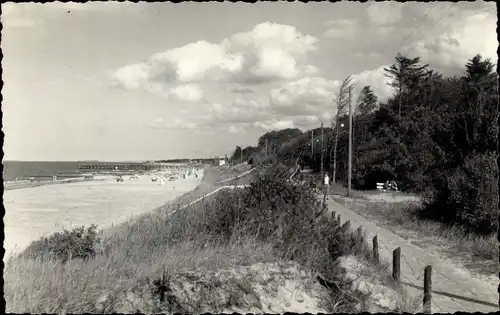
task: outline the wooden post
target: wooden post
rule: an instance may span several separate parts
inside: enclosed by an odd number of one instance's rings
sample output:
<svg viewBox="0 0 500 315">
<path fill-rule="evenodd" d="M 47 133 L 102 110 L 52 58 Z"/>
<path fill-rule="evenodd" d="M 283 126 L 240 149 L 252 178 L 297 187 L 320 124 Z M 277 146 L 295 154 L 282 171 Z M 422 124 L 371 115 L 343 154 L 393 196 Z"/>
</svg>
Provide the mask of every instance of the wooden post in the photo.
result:
<svg viewBox="0 0 500 315">
<path fill-rule="evenodd" d="M 355 233 L 356 245 L 356 250 L 360 255 L 362 252 L 364 239 L 363 241 L 363 233 L 362 228 L 363 227 L 359 226 Z"/>
<path fill-rule="evenodd" d="M 345 222 L 343 226 L 342 224 L 342 230 L 347 232 L 349 230 L 350 226 L 350 220 L 349 220 Z"/>
<path fill-rule="evenodd" d="M 424 272 L 424 288 L 423 305 L 423 309 L 424 313 L 429 314 L 431 313 L 432 285 L 432 281 L 431 277 L 432 271 L 432 267 L 433 266 L 429 265 L 425 267 Z"/>
<path fill-rule="evenodd" d="M 376 234 L 373 238 L 373 258 L 376 264 L 379 264 L 379 260 L 378 243 L 378 238 Z"/>
<path fill-rule="evenodd" d="M 341 216 L 339 213 L 337 217 L 338 225 L 341 225 Z"/>
<path fill-rule="evenodd" d="M 360 225 L 356 231 L 356 237 L 358 241 L 363 242 L 363 233 L 362 228 Z"/>
<path fill-rule="evenodd" d="M 393 279 L 397 282 L 401 281 L 400 280 L 400 264 L 401 248 L 399 247 L 393 251 Z"/>
</svg>

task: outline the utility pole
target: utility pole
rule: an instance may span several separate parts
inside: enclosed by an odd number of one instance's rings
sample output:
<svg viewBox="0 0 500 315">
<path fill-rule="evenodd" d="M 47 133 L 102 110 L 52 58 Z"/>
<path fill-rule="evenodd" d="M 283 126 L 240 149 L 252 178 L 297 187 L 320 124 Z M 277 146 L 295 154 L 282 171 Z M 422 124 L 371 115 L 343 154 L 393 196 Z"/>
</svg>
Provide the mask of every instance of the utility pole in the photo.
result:
<svg viewBox="0 0 500 315">
<path fill-rule="evenodd" d="M 314 130 L 311 130 L 311 160 L 314 156 Z"/>
<path fill-rule="evenodd" d="M 323 122 L 321 122 L 321 179 L 323 183 L 323 187 L 324 185 L 324 166 L 323 162 L 324 158 L 323 159 L 324 143 L 324 135 Z"/>
<path fill-rule="evenodd" d="M 351 94 L 352 90 L 353 89 L 349 88 L 348 93 L 348 97 L 349 97 L 348 101 L 349 107 L 349 136 L 348 157 L 348 191 L 347 195 L 350 196 L 351 194 L 351 189 L 352 169 L 352 132 L 353 128 L 352 123 L 353 119 L 352 118 L 352 109 Z"/>
</svg>

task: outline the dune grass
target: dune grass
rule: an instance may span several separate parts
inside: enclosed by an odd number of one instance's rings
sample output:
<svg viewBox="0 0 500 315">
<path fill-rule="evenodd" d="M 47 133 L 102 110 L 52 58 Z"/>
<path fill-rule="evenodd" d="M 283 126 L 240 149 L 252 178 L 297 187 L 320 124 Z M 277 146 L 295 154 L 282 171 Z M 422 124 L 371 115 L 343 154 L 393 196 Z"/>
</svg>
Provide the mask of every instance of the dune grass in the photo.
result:
<svg viewBox="0 0 500 315">
<path fill-rule="evenodd" d="M 234 191 L 223 191 L 180 211 L 178 203 L 128 222 L 122 226 L 120 233 L 115 233 L 103 239 L 101 248 L 82 260 L 66 254 L 67 260 L 61 260 L 59 256 L 46 255 L 49 248 L 46 244 L 61 238 L 54 237 L 30 246 L 30 255 L 25 254 L 10 260 L 5 267 L 4 274 L 6 311 L 17 313 L 85 313 L 140 312 L 147 313 L 166 312 L 169 308 L 168 302 L 154 303 L 144 302 L 141 307 L 124 303 L 120 297 L 126 295 L 131 289 L 142 286 L 153 286 L 161 279 L 189 270 L 212 271 L 221 268 L 263 262 L 284 262 L 292 260 L 298 263 L 304 268 L 320 274 L 329 279 L 338 279 L 338 271 L 333 266 L 337 258 L 353 252 L 357 240 L 343 230 L 324 214 L 325 209 L 319 205 L 313 192 L 308 187 L 296 187 L 286 183 L 280 178 L 269 176 L 258 180 L 246 189 Z M 358 299 L 355 293 L 344 294 L 350 290 L 344 283 L 338 283 L 337 290 L 333 290 L 325 303 L 328 312 L 353 312 Z M 216 312 L 220 309 L 194 309 L 195 312 Z M 88 242 L 78 243 L 89 251 Z M 67 248 L 70 253 L 73 242 L 68 242 Z M 58 251 L 65 250 L 59 246 Z M 80 236 L 69 233 L 73 237 Z"/>
</svg>

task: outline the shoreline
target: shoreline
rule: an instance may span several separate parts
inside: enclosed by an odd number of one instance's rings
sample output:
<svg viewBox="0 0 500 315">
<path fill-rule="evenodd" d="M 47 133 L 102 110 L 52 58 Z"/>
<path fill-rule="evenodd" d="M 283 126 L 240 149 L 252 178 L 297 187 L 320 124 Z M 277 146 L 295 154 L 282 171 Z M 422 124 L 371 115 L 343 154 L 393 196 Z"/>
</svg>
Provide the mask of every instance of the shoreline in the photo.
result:
<svg viewBox="0 0 500 315">
<path fill-rule="evenodd" d="M 197 169 L 198 177 L 188 177 L 162 183 L 152 182 L 149 178 L 160 177 L 162 172 L 156 172 L 142 175 L 140 180 L 128 180 L 118 183 L 114 180 L 116 176 L 97 176 L 92 179 L 69 179 L 44 183 L 24 183 L 14 188 L 6 189 L 7 196 L 4 192 L 4 205 L 6 209 L 6 214 L 4 218 L 5 232 L 4 248 L 5 248 L 4 262 L 12 257 L 12 254 L 17 255 L 23 251 L 33 242 L 41 238 L 61 231 L 65 228 L 69 229 L 73 226 L 89 226 L 95 223 L 101 231 L 121 225 L 173 202 L 184 195 L 197 189 L 203 181 L 204 169 Z M 72 185 L 60 185 L 56 184 L 68 184 Z"/>
<path fill-rule="evenodd" d="M 96 178 L 92 179 L 78 178 L 70 178 L 72 179 L 67 179 L 52 181 L 23 182 L 17 183 L 15 181 L 9 182 L 4 182 L 4 191 L 23 189 L 38 187 L 51 185 L 64 184 L 82 182 L 103 181 L 109 178 Z"/>
</svg>

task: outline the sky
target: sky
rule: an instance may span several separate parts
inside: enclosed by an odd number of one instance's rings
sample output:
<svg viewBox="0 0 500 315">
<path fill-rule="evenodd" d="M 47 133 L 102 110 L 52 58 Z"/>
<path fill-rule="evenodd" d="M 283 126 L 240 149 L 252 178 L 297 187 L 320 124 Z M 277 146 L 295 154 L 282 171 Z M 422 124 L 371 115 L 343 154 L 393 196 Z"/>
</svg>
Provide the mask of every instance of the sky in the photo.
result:
<svg viewBox="0 0 500 315">
<path fill-rule="evenodd" d="M 382 102 L 393 94 L 382 69 L 391 64 L 398 51 L 416 57 L 446 75 L 461 75 L 466 61 L 478 53 L 497 63 L 496 7 L 494 2 L 441 2 L 437 3 L 399 2 L 331 3 L 327 2 L 197 3 L 121 3 L 109 2 L 2 4 L 3 102 L 4 160 L 86 160 L 125 161 L 230 155 L 236 146 L 255 145 L 259 136 L 268 131 L 286 128 L 310 129 L 329 124 L 335 111 L 334 99 L 340 84 L 348 76 L 352 76 L 357 89 L 369 84 Z"/>
</svg>

